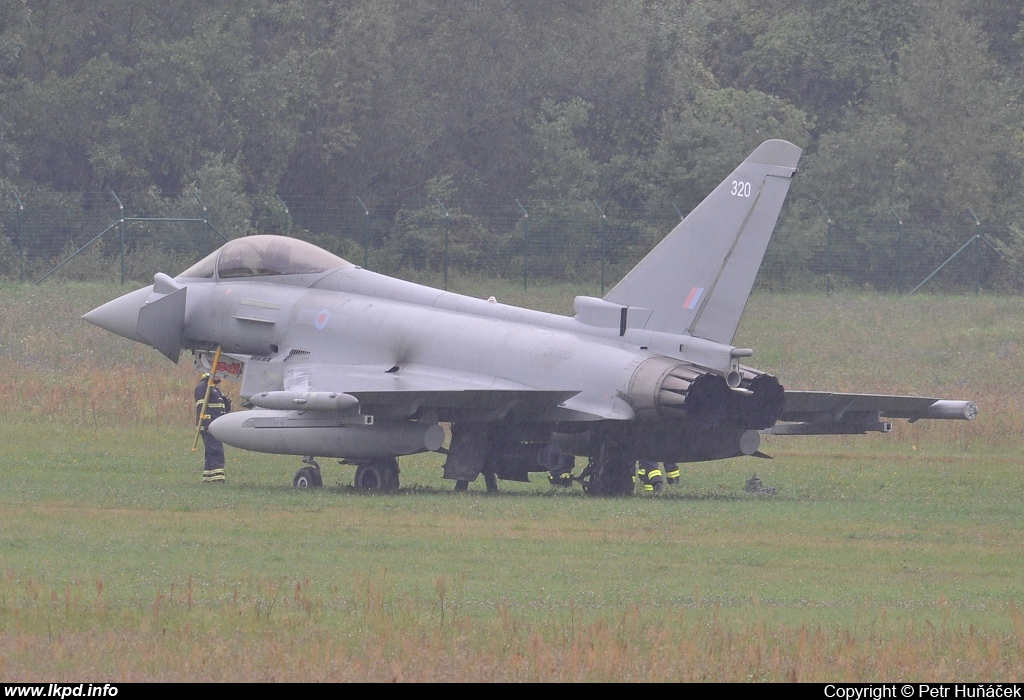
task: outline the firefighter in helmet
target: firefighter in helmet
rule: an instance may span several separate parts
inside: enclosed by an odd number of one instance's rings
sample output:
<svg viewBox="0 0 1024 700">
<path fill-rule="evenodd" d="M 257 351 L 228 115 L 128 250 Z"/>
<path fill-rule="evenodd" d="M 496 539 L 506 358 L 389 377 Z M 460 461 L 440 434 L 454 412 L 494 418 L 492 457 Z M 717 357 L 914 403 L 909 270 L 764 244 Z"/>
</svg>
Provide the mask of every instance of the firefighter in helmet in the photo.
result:
<svg viewBox="0 0 1024 700">
<path fill-rule="evenodd" d="M 207 388 L 211 378 L 210 373 L 203 373 L 194 391 L 196 412 L 196 423 L 200 430 L 204 444 L 205 460 L 202 481 L 206 483 L 225 483 L 225 458 L 223 444 L 209 433 L 208 427 L 213 420 L 231 411 L 231 402 L 221 391 L 217 385 L 222 381 L 215 376 L 212 378 L 205 413 L 203 411 L 204 399 L 207 399 Z"/>
</svg>

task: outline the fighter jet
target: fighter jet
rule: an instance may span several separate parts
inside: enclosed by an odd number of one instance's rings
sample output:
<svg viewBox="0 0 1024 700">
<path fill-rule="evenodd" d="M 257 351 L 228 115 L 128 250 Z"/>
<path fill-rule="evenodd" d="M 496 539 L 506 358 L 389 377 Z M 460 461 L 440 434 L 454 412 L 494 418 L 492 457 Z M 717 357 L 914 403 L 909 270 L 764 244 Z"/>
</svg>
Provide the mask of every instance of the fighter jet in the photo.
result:
<svg viewBox="0 0 1024 700">
<path fill-rule="evenodd" d="M 856 434 L 891 430 L 889 419 L 974 419 L 978 408 L 971 402 L 914 397 L 785 390 L 778 378 L 743 364 L 754 352 L 731 344 L 802 151 L 789 142 L 766 140 L 604 297 L 576 296 L 573 317 L 535 311 L 442 291 L 368 271 L 309 243 L 285 237 L 258 235 L 234 239 L 174 278 L 158 272 L 152 285 L 125 295 L 86 313 L 86 321 L 156 349 L 176 363 L 185 348 L 204 357 L 219 349 L 243 366 L 240 394 L 254 409 L 227 414 L 211 423 L 210 432 L 223 442 L 245 450 L 303 456 L 307 464 L 294 475 L 295 486 L 323 485 L 317 458 L 335 458 L 356 466 L 356 488 L 391 490 L 399 487 L 398 456 L 433 451 L 444 453 L 443 475 L 462 490 L 482 473 L 488 489 L 497 489 L 497 479 L 529 480 L 529 473 L 558 469 L 575 455 L 588 460 L 577 479 L 591 495 L 631 493 L 636 460 L 696 462 L 759 454 L 761 434 Z"/>
</svg>

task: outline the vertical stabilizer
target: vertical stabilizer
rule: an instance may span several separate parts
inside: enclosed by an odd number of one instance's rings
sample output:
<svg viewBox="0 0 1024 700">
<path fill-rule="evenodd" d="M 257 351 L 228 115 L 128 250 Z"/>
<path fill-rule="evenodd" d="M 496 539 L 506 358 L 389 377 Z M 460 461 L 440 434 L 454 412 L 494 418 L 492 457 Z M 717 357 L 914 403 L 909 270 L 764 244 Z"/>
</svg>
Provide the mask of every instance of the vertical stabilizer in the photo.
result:
<svg viewBox="0 0 1024 700">
<path fill-rule="evenodd" d="M 653 310 L 644 327 L 649 330 L 691 335 L 726 344 L 731 344 L 801 154 L 801 148 L 782 140 L 770 140 L 763 143 L 603 298 L 609 302 Z"/>
</svg>

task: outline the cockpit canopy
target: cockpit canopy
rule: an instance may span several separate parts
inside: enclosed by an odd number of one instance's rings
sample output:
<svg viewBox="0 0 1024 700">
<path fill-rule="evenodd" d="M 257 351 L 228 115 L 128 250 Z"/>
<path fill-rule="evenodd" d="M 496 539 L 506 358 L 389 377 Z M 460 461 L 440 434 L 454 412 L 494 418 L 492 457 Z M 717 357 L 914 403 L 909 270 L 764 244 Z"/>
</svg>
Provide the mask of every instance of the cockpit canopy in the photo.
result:
<svg viewBox="0 0 1024 700">
<path fill-rule="evenodd" d="M 180 274 L 181 278 L 212 279 L 215 275 L 220 279 L 321 273 L 334 268 L 350 266 L 349 262 L 312 244 L 296 239 L 271 235 L 255 235 L 232 240 Z"/>
</svg>

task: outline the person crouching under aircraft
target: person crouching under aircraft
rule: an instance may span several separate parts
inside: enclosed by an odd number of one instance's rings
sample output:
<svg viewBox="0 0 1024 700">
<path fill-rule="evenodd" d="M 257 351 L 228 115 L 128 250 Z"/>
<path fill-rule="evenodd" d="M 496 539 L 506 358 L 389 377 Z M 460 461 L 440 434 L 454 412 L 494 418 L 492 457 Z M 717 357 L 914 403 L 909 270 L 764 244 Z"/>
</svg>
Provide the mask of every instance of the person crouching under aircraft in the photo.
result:
<svg viewBox="0 0 1024 700">
<path fill-rule="evenodd" d="M 202 413 L 203 402 L 207 394 L 207 385 L 210 379 L 210 373 L 203 373 L 194 391 L 196 411 L 196 424 L 201 426 L 200 430 L 204 444 L 205 460 L 202 481 L 206 483 L 225 483 L 225 457 L 223 444 L 209 433 L 208 428 L 210 423 L 215 419 L 230 412 L 231 408 L 230 400 L 221 391 L 218 386 L 221 380 L 217 377 L 213 377 L 213 384 L 210 388 L 205 414 Z"/>
</svg>

